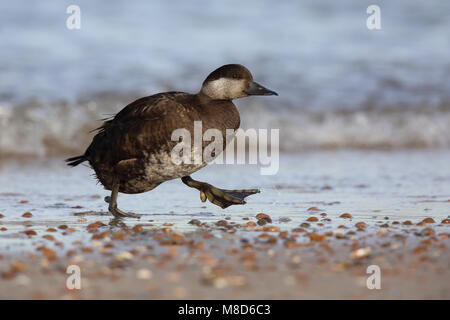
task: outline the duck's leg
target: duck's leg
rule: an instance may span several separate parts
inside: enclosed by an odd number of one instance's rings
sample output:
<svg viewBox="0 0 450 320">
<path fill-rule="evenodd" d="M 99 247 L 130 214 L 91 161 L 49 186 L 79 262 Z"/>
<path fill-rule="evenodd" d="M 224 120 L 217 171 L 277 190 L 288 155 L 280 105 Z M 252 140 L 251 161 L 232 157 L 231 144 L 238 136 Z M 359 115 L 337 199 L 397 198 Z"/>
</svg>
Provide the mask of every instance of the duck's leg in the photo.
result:
<svg viewBox="0 0 450 320">
<path fill-rule="evenodd" d="M 247 203 L 244 200 L 247 196 L 261 192 L 259 189 L 230 190 L 228 190 L 217 188 L 207 183 L 194 180 L 190 176 L 186 176 L 181 178 L 184 184 L 188 185 L 190 187 L 195 188 L 200 191 L 200 198 L 203 203 L 208 199 L 212 203 L 217 205 L 224 209 L 232 205 L 243 204 Z"/>
<path fill-rule="evenodd" d="M 124 212 L 117 207 L 117 201 L 120 184 L 117 180 L 114 180 L 113 183 L 111 195 L 110 197 L 105 197 L 105 201 L 110 204 L 109 205 L 109 212 L 114 215 L 115 218 L 122 218 L 127 217 L 136 218 L 140 218 L 140 215 L 136 215 L 138 214 Z"/>
</svg>

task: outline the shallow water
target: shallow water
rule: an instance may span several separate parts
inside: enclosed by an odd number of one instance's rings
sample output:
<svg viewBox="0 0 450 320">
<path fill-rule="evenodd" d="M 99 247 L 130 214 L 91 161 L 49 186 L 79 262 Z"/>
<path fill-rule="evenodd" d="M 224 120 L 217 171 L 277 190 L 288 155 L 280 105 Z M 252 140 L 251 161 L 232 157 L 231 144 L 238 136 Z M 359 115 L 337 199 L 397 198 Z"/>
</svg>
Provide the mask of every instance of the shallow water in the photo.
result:
<svg viewBox="0 0 450 320">
<path fill-rule="evenodd" d="M 386 223 L 386 216 L 390 222 L 410 220 L 417 222 L 426 217 L 432 217 L 438 222 L 450 215 L 450 151 L 399 151 L 395 152 L 323 151 L 298 154 L 283 154 L 280 158 L 280 170 L 276 176 L 260 176 L 258 166 L 227 165 L 211 165 L 195 174 L 194 178 L 225 188 L 261 188 L 261 193 L 248 198 L 248 203 L 243 206 L 234 206 L 224 210 L 208 202 L 202 204 L 197 190 L 188 188 L 179 180 L 166 182 L 151 192 L 137 195 L 119 195 L 119 208 L 143 214 L 140 220 L 128 219 L 124 222 L 130 226 L 137 224 L 160 227 L 167 223 L 173 224 L 173 229 L 181 231 L 192 231 L 197 228 L 187 223 L 193 218 L 203 222 L 214 223 L 229 216 L 239 224 L 246 217 L 253 217 L 260 212 L 268 213 L 274 222 L 284 230 L 291 230 L 304 222 L 312 213 L 325 212 L 330 219 L 321 230 L 334 230 L 338 225 L 364 221 L 375 223 Z M 0 234 L 3 246 L 20 247 L 25 244 L 13 235 L 23 230 L 28 223 L 36 231 L 64 224 L 75 227 L 98 221 L 108 224 L 112 217 L 106 212 L 107 206 L 103 199 L 109 193 L 101 187 L 91 175 L 92 171 L 84 166 L 70 169 L 59 158 L 48 161 L 2 162 L 0 166 L 0 212 L 5 216 L 0 222 L 9 230 Z M 90 234 L 83 232 L 77 232 L 62 239 L 69 248 L 73 239 L 90 240 Z M 346 211 L 355 219 L 350 221 L 338 217 Z M 31 212 L 34 217 L 26 219 L 21 216 L 25 212 Z M 251 233 L 241 230 L 244 237 L 252 237 Z M 318 212 L 308 211 L 312 207 L 320 208 Z"/>
</svg>

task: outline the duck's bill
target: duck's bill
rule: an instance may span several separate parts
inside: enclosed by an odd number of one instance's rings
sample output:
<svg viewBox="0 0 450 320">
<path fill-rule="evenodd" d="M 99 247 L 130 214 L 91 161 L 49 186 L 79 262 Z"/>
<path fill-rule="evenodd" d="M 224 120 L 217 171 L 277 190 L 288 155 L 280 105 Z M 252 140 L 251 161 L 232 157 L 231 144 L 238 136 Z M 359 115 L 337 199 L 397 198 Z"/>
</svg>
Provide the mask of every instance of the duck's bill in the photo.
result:
<svg viewBox="0 0 450 320">
<path fill-rule="evenodd" d="M 249 95 L 274 95 L 278 96 L 279 95 L 275 92 L 266 88 L 263 86 L 253 81 L 248 90 L 244 91 Z"/>
</svg>

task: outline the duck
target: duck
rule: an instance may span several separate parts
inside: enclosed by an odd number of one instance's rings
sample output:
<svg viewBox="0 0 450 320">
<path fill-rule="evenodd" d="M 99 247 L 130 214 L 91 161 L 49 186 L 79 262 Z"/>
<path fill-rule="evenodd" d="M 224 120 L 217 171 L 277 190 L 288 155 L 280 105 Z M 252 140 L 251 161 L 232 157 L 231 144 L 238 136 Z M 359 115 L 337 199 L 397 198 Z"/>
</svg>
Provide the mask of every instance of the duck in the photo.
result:
<svg viewBox="0 0 450 320">
<path fill-rule="evenodd" d="M 200 91 L 194 94 L 175 91 L 159 93 L 138 99 L 126 106 L 110 119 L 103 119 L 103 123 L 99 128 L 93 129 L 96 133 L 84 154 L 66 159 L 67 166 L 75 167 L 86 161 L 95 172 L 96 177 L 106 190 L 111 191 L 111 195 L 104 199 L 109 204 L 108 211 L 116 218 L 139 218 L 140 215 L 119 209 L 117 203 L 119 193 L 130 194 L 137 194 L 151 191 L 165 181 L 180 179 L 187 186 L 199 190 L 202 203 L 207 200 L 224 209 L 232 205 L 241 205 L 246 203 L 245 198 L 261 191 L 257 189 L 244 189 L 228 190 L 218 188 L 208 183 L 195 180 L 190 176 L 208 164 L 204 161 L 197 163 L 175 163 L 171 159 L 171 151 L 178 142 L 171 139 L 173 130 L 184 128 L 193 133 L 195 121 L 202 121 L 202 130 L 217 129 L 226 137 L 227 129 L 237 130 L 240 125 L 240 115 L 232 100 L 252 96 L 262 96 L 279 95 L 274 91 L 270 90 L 254 81 L 251 72 L 241 64 L 228 64 L 220 67 L 209 74 L 203 82 Z M 225 145 L 220 151 L 225 151 Z"/>
</svg>

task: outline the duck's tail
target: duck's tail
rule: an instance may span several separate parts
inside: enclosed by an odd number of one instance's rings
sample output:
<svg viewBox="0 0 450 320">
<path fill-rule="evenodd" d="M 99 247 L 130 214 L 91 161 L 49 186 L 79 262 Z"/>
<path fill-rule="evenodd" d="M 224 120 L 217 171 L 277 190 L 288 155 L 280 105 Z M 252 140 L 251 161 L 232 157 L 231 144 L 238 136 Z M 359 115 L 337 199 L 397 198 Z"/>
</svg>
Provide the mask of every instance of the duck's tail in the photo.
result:
<svg viewBox="0 0 450 320">
<path fill-rule="evenodd" d="M 78 156 L 66 159 L 65 161 L 66 161 L 68 166 L 74 167 L 82 163 L 83 162 L 88 160 L 86 156 L 84 155 L 80 155 L 82 156 Z"/>
</svg>

